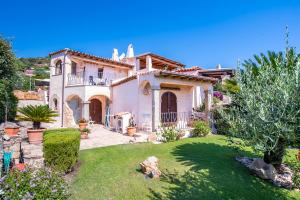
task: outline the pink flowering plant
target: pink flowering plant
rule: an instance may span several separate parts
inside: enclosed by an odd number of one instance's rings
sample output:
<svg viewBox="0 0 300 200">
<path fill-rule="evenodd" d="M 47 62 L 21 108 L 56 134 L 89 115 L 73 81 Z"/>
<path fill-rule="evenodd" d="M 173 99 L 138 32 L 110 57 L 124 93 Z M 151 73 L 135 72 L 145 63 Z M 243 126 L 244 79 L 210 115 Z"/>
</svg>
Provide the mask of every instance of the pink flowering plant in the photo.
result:
<svg viewBox="0 0 300 200">
<path fill-rule="evenodd" d="M 215 97 L 220 100 L 223 101 L 223 96 L 222 92 L 216 91 L 213 92 L 213 97 Z"/>
<path fill-rule="evenodd" d="M 28 200 L 37 199 L 67 199 L 69 196 L 68 188 L 64 180 L 57 174 L 52 172 L 47 169 L 38 169 L 34 170 L 29 168 L 24 171 L 15 170 L 11 171 L 8 175 L 5 176 L 0 179 L 0 199 L 8 200 L 13 199 L 24 199 Z"/>
</svg>

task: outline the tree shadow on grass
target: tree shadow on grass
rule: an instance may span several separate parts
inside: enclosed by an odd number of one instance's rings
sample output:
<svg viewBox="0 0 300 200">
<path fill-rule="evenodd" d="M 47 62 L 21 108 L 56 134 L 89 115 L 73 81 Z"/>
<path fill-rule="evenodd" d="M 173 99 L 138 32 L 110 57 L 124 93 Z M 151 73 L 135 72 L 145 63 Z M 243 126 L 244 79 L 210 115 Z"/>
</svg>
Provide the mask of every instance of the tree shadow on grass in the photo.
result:
<svg viewBox="0 0 300 200">
<path fill-rule="evenodd" d="M 172 153 L 178 161 L 191 168 L 187 172 L 179 174 L 173 168 L 163 172 L 162 181 L 171 184 L 167 187 L 163 188 L 165 192 L 161 193 L 154 191 L 150 188 L 150 199 L 170 199 L 174 200 L 193 199 L 239 199 L 243 200 L 250 199 L 278 199 L 282 200 L 291 198 L 287 196 L 288 190 L 278 188 L 265 181 L 251 175 L 250 174 L 248 169 L 236 161 L 234 160 L 237 153 L 232 147 L 219 145 L 212 143 L 191 143 L 177 146 Z M 249 152 L 239 152 L 249 156 L 256 157 Z"/>
</svg>

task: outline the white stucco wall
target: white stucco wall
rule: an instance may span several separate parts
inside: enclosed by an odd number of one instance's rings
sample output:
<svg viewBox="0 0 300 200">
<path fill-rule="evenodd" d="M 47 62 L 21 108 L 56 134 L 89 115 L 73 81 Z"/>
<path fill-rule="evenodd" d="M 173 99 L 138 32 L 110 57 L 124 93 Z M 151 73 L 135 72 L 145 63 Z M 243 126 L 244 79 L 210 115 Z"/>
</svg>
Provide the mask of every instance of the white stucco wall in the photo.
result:
<svg viewBox="0 0 300 200">
<path fill-rule="evenodd" d="M 128 82 L 113 87 L 112 94 L 112 113 L 115 114 L 121 112 L 129 112 L 133 114 L 134 115 L 134 119 L 137 124 L 138 116 L 138 81 L 139 80 L 135 79 Z"/>
</svg>

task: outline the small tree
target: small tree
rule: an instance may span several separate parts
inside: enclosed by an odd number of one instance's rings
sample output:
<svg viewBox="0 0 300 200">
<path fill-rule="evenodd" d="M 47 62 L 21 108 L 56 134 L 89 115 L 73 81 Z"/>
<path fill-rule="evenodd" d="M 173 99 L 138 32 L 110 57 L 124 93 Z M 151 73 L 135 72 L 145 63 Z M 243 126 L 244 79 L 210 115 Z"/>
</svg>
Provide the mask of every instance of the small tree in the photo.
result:
<svg viewBox="0 0 300 200">
<path fill-rule="evenodd" d="M 231 132 L 233 136 L 242 138 L 256 149 L 264 153 L 264 162 L 273 164 L 276 167 L 282 163 L 283 156 L 287 145 L 295 140 L 297 130 L 300 126 L 300 60 L 293 48 L 288 50 L 285 57 L 283 53 L 276 54 L 271 52 L 266 56 L 262 54 L 259 56 L 255 56 L 256 61 L 249 60 L 244 63 L 244 70 L 238 70 L 236 78 L 240 89 L 238 93 L 234 94 L 230 94 L 232 98 L 233 102 L 231 109 L 222 115 L 230 122 Z"/>
<path fill-rule="evenodd" d="M 7 40 L 3 39 L 0 35 L 0 122 L 2 122 L 8 120 L 14 120 L 16 114 L 17 102 L 18 102 L 16 97 L 14 96 L 13 91 L 13 86 L 16 69 L 15 71 L 15 57 L 10 44 Z"/>
<path fill-rule="evenodd" d="M 32 106 L 34 105 L 28 105 L 28 106 L 20 108 L 17 110 L 19 111 L 21 115 L 17 116 L 18 120 L 25 121 L 29 121 L 33 122 L 33 129 L 40 129 L 41 127 L 41 122 L 50 123 L 48 122 L 53 122 L 56 120 L 52 119 L 57 116 L 58 116 L 57 112 L 53 111 L 46 105 L 38 105 Z"/>
</svg>

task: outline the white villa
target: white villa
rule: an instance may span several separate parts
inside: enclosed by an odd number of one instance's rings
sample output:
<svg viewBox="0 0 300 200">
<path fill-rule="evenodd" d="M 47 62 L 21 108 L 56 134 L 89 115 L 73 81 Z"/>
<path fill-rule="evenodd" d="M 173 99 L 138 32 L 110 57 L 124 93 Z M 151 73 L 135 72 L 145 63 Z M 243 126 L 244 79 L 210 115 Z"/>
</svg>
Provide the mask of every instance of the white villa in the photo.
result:
<svg viewBox="0 0 300 200">
<path fill-rule="evenodd" d="M 155 131 L 162 122 L 183 123 L 187 126 L 188 120 L 193 116 L 193 110 L 205 103 L 205 113 L 207 114 L 211 108 L 212 94 L 212 86 L 217 79 L 192 73 L 192 70 L 186 69 L 184 64 L 153 53 L 146 53 L 134 56 L 132 45 L 129 45 L 126 57 L 123 53 L 120 57 L 114 48 L 112 59 L 104 58 L 68 49 L 65 49 L 50 53 L 51 61 L 51 72 L 49 98 L 49 104 L 52 109 L 57 110 L 59 116 L 55 126 L 68 127 L 75 126 L 78 121 L 83 118 L 92 122 L 118 128 L 128 125 L 128 117 L 123 118 L 125 121 L 115 122 L 116 119 L 121 119 L 123 115 L 132 116 L 138 128 L 150 131 Z"/>
</svg>

